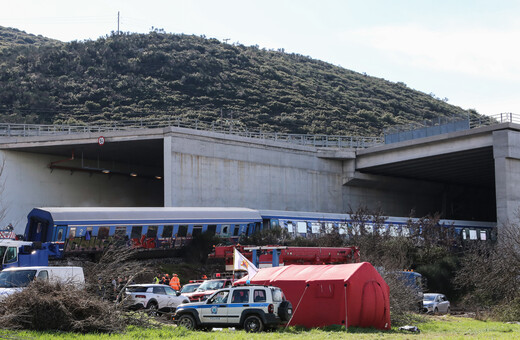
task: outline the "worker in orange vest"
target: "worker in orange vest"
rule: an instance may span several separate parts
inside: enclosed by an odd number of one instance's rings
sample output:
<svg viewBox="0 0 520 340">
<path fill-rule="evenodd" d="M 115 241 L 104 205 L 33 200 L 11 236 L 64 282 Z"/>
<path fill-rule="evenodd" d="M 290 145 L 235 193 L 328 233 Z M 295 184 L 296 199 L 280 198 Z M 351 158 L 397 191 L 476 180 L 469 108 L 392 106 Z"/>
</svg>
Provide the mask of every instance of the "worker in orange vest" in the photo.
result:
<svg viewBox="0 0 520 340">
<path fill-rule="evenodd" d="M 175 290 L 178 291 L 181 289 L 180 281 L 177 274 L 173 274 L 171 279 L 170 282 L 170 287 Z"/>
</svg>

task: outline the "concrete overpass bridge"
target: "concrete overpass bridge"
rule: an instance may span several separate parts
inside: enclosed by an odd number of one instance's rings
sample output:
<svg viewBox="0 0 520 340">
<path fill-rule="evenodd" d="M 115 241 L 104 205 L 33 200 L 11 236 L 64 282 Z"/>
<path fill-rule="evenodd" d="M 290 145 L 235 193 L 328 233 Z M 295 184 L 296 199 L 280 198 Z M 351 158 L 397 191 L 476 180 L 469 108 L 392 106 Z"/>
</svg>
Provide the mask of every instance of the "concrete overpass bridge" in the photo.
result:
<svg viewBox="0 0 520 340">
<path fill-rule="evenodd" d="M 27 126 L 0 125 L 0 150 L 3 161 L 2 184 L 2 224 L 13 223 L 19 232 L 24 229 L 26 215 L 34 206 L 236 206 L 265 209 L 343 213 L 362 205 L 371 208 L 381 207 L 388 216 L 408 216 L 413 209 L 417 217 L 440 211 L 443 218 L 504 222 L 513 218 L 520 201 L 516 189 L 520 182 L 519 137 L 520 125 L 511 122 L 385 145 L 377 138 L 360 138 L 337 136 L 312 136 L 273 134 L 260 135 L 249 132 L 234 133 L 228 130 L 207 129 L 202 130 L 178 126 L 114 129 L 110 128 Z"/>
</svg>

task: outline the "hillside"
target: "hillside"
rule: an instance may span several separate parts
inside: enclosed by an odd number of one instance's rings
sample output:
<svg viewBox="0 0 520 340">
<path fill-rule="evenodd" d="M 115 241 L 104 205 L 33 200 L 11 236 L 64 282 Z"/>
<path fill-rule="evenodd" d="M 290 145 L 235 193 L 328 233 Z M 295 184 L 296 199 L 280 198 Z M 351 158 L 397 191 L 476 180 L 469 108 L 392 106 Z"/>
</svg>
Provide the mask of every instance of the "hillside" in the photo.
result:
<svg viewBox="0 0 520 340">
<path fill-rule="evenodd" d="M 31 45 L 54 44 L 61 44 L 61 42 L 52 39 L 46 38 L 40 35 L 38 36 L 24 32 L 14 28 L 9 28 L 0 26 L 0 49 L 12 47 L 22 45 Z"/>
<path fill-rule="evenodd" d="M 358 73 L 301 55 L 228 44 L 202 37 L 152 32 L 148 34 L 127 34 L 102 38 L 94 41 L 63 43 L 59 45 L 24 45 L 0 49 L 0 121 L 36 123 L 98 123 L 124 120 L 137 117 L 186 117 L 212 121 L 218 119 L 237 119 L 248 128 L 296 133 L 354 134 L 367 135 L 379 134 L 384 126 L 415 122 L 442 116 L 451 116 L 467 112 L 424 93 L 413 90 L 402 83 L 396 83 Z"/>
</svg>

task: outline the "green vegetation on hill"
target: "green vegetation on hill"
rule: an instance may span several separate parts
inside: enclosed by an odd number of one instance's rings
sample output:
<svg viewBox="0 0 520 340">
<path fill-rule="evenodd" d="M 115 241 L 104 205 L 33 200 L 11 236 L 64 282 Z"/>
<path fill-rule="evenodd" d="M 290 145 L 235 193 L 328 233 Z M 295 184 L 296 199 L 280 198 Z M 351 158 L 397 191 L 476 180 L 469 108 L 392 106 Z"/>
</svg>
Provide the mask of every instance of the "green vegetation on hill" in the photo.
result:
<svg viewBox="0 0 520 340">
<path fill-rule="evenodd" d="M 12 47 L 22 45 L 31 45 L 54 44 L 61 44 L 61 42 L 38 35 L 38 36 L 24 32 L 14 28 L 8 28 L 0 26 L 0 49 Z"/>
<path fill-rule="evenodd" d="M 383 127 L 421 121 L 438 117 L 464 114 L 468 112 L 421 92 L 410 89 L 404 83 L 395 83 L 355 72 L 301 55 L 228 44 L 202 37 L 152 32 L 148 34 L 133 34 L 113 35 L 93 41 L 75 41 L 58 45 L 23 45 L 0 49 L 0 121 L 36 123 L 102 123 L 132 119 L 138 117 L 182 117 L 211 121 L 231 118 L 239 121 L 251 130 L 278 131 L 294 133 L 316 133 L 350 135 L 378 135 Z"/>
</svg>

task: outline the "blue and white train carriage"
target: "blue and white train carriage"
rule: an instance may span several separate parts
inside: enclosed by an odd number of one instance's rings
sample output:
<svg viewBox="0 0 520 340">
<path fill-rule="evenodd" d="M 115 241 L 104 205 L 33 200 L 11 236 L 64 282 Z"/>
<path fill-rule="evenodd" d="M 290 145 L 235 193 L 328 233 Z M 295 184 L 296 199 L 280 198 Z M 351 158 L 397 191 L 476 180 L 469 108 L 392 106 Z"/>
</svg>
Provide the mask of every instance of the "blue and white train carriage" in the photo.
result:
<svg viewBox="0 0 520 340">
<path fill-rule="evenodd" d="M 97 208 L 85 207 L 83 208 L 35 208 L 29 214 L 25 234 L 25 240 L 57 243 L 67 252 L 90 252 L 103 250 L 105 246 L 113 242 L 131 245 L 142 248 L 173 248 L 182 246 L 193 237 L 206 231 L 236 240 L 242 235 L 248 235 L 260 228 L 262 219 L 258 211 L 244 208 Z"/>
<path fill-rule="evenodd" d="M 360 233 L 358 223 L 353 220 L 351 215 L 347 214 L 342 214 L 307 212 L 281 211 L 270 210 L 259 210 L 263 220 L 263 228 L 270 228 L 279 226 L 287 229 L 291 235 L 310 238 L 315 235 L 335 229 L 341 234 L 354 234 Z M 491 233 L 496 224 L 495 222 L 470 221 L 441 219 L 438 223 L 446 227 L 453 228 L 456 234 L 460 236 L 462 240 L 475 241 L 485 241 L 490 240 L 495 236 Z M 386 218 L 380 230 L 375 230 L 375 225 L 373 221 L 364 222 L 367 233 L 381 232 L 383 231 L 388 232 L 392 236 L 409 236 L 408 226 L 410 219 L 409 217 L 393 217 L 391 216 Z"/>
<path fill-rule="evenodd" d="M 279 226 L 287 229 L 291 235 L 309 238 L 315 237 L 322 233 L 335 229 L 341 234 L 355 234 L 359 231 L 350 215 L 325 213 L 266 210 L 258 210 L 243 208 L 192 208 L 186 207 L 168 208 L 35 208 L 29 214 L 24 238 L 29 241 L 52 242 L 56 243 L 66 252 L 94 252 L 103 250 L 109 243 L 127 244 L 134 247 L 152 249 L 179 248 L 201 233 L 209 232 L 237 243 L 240 236 L 248 236 L 261 229 Z M 491 231 L 495 224 L 486 222 L 441 220 L 440 224 L 454 228 L 457 234 L 464 240 L 489 240 L 492 236 Z M 400 217 L 387 217 L 383 229 L 393 235 L 406 235 L 408 218 Z M 368 232 L 377 232 L 373 223 L 369 221 L 365 225 Z"/>
</svg>

